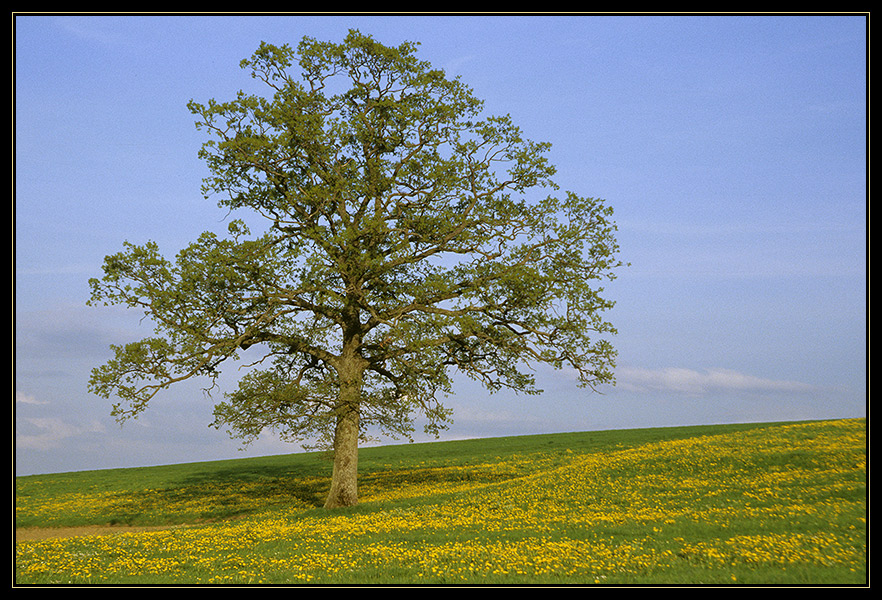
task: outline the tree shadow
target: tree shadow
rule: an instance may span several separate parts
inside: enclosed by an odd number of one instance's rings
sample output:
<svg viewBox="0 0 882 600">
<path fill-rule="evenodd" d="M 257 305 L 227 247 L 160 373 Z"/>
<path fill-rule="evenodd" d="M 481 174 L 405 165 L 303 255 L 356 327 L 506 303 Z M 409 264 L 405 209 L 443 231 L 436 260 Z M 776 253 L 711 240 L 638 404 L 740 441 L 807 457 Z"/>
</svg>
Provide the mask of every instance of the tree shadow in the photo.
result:
<svg viewBox="0 0 882 600">
<path fill-rule="evenodd" d="M 330 472 L 326 461 L 298 461 L 291 464 L 276 462 L 271 464 L 251 463 L 235 464 L 226 468 L 207 464 L 203 470 L 194 465 L 184 473 L 169 479 L 165 484 L 154 488 L 113 492 L 103 495 L 99 515 L 93 515 L 92 519 L 115 525 L 187 524 L 206 523 L 244 517 L 267 510 L 280 509 L 311 510 L 322 506 L 329 488 Z"/>
<path fill-rule="evenodd" d="M 256 465 L 238 466 L 219 470 L 215 468 L 191 474 L 180 480 L 178 485 L 168 490 L 191 499 L 202 497 L 210 504 L 219 508 L 224 505 L 238 506 L 244 511 L 251 512 L 272 506 L 292 505 L 313 508 L 322 506 L 329 487 L 330 473 L 326 463 L 316 460 L 314 465 L 307 464 L 289 465 Z"/>
</svg>

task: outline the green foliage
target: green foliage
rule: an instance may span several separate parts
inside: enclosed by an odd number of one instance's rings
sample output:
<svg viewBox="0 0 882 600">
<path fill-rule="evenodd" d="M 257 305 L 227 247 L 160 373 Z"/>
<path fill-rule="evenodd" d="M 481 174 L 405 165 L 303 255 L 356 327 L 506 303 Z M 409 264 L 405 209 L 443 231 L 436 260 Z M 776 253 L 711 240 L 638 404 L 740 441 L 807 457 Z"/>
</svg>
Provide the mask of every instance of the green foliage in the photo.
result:
<svg viewBox="0 0 882 600">
<path fill-rule="evenodd" d="M 426 417 L 428 431 L 437 433 L 450 419 L 442 400 L 450 390 L 453 371 L 465 374 L 496 390 L 506 387 L 527 393 L 538 392 L 527 364 L 540 362 L 575 371 L 583 387 L 612 383 L 615 353 L 608 339 L 616 330 L 601 316 L 612 306 L 601 286 L 619 265 L 612 211 L 602 200 L 566 193 L 560 198 L 538 190 L 557 190 L 546 154 L 551 146 L 526 139 L 508 116 L 482 116 L 482 104 L 467 86 L 416 57 L 416 44 L 387 47 L 353 30 L 340 45 L 306 38 L 295 48 L 265 44 L 240 65 L 267 86 L 267 97 L 240 93 L 231 102 L 188 103 L 200 129 L 210 134 L 200 153 L 211 171 L 202 189 L 224 207 L 265 217 L 266 231 L 254 237 L 241 221 L 232 222 L 227 240 L 207 232 L 170 262 L 162 258 L 154 244 L 132 245 L 105 260 L 103 279 L 92 280 L 92 303 L 117 303 L 140 309 L 156 324 L 157 336 L 114 348 L 115 358 L 92 372 L 91 391 L 121 400 L 113 411 L 121 420 L 139 414 L 159 390 L 196 375 L 214 380 L 225 362 L 238 359 L 242 351 L 259 352 L 252 371 L 215 409 L 215 424 L 248 441 L 268 427 L 289 440 L 331 435 L 337 420 L 355 413 L 362 433 L 374 426 L 391 436 L 410 436 L 415 415 Z"/>
</svg>

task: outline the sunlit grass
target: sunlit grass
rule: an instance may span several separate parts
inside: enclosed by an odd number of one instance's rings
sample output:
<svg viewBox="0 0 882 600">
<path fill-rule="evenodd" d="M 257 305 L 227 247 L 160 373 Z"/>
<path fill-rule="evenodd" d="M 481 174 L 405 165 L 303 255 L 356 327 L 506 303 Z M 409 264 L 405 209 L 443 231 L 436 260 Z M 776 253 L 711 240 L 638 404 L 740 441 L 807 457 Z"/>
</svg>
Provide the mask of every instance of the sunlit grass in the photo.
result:
<svg viewBox="0 0 882 600">
<path fill-rule="evenodd" d="M 361 505 L 332 513 L 318 509 L 324 480 L 305 466 L 258 480 L 241 475 L 163 488 L 79 491 L 48 496 L 40 493 L 40 478 L 20 478 L 17 516 L 31 524 L 36 514 L 48 520 L 94 522 L 102 515 L 147 513 L 151 522 L 183 523 L 182 514 L 210 519 L 236 515 L 240 518 L 157 531 L 17 543 L 16 577 L 17 583 L 569 583 L 863 584 L 867 579 L 866 424 L 862 419 L 730 429 L 658 432 L 652 436 L 625 433 L 589 443 L 586 434 L 537 438 L 507 446 L 487 439 L 480 445 L 438 446 L 436 455 L 426 451 L 430 446 L 376 449 L 361 482 Z"/>
</svg>

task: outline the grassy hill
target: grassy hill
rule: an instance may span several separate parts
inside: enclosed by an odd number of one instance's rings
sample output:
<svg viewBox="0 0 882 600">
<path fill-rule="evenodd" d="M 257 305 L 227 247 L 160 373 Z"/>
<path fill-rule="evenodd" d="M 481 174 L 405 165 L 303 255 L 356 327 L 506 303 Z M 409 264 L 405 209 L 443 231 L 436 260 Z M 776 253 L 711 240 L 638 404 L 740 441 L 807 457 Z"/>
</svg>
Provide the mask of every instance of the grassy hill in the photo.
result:
<svg viewBox="0 0 882 600">
<path fill-rule="evenodd" d="M 82 535 L 23 540 L 16 544 L 16 583 L 211 584 L 727 584 L 864 585 L 867 581 L 866 421 L 861 419 L 798 423 L 753 424 L 557 434 L 363 448 L 360 455 L 360 506 L 331 512 L 321 509 L 331 467 L 321 454 L 301 454 L 144 468 L 16 477 L 16 527 L 30 529 L 77 527 Z"/>
</svg>

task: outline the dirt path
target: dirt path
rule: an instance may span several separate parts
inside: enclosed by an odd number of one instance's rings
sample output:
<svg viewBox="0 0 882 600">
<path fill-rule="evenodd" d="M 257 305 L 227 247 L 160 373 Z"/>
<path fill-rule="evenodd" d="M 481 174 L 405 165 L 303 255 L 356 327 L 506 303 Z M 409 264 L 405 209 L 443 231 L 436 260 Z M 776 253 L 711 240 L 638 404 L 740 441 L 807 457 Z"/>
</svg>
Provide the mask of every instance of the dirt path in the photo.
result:
<svg viewBox="0 0 882 600">
<path fill-rule="evenodd" d="M 15 542 L 30 541 L 92 535 L 111 535 L 123 533 L 160 530 L 171 529 L 173 526 L 136 526 L 116 525 L 96 526 L 61 527 L 55 528 L 34 527 L 26 528 L 16 528 L 15 535 Z"/>
</svg>

